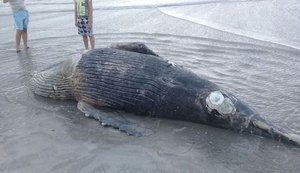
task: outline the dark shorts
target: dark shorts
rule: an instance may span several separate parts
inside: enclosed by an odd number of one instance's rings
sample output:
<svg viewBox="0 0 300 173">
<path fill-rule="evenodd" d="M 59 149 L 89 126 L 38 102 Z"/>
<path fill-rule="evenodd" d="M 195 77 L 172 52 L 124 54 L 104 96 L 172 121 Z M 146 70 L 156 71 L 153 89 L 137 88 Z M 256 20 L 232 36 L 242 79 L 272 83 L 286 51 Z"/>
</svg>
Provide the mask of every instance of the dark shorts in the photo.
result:
<svg viewBox="0 0 300 173">
<path fill-rule="evenodd" d="M 83 36 L 87 35 L 89 36 L 93 36 L 93 28 L 91 27 L 89 27 L 88 22 L 88 17 L 78 17 L 77 21 L 78 27 L 78 34 Z"/>
</svg>

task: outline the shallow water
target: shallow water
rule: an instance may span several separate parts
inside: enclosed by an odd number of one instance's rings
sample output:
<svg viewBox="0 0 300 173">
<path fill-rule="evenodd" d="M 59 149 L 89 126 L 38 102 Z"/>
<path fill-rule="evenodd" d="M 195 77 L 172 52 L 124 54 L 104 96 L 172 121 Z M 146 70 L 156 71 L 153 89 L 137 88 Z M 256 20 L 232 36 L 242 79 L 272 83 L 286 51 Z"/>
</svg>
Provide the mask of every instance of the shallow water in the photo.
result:
<svg viewBox="0 0 300 173">
<path fill-rule="evenodd" d="M 0 106 L 0 172 L 173 172 L 299 172 L 300 150 L 269 139 L 246 135 L 198 124 L 161 119 L 141 118 L 126 114 L 139 123 L 153 128 L 155 132 L 152 136 L 137 138 L 128 136 L 110 128 L 103 128 L 94 120 L 86 118 L 76 109 L 76 103 L 51 100 L 33 95 L 28 87 L 28 80 L 31 72 L 42 69 L 66 59 L 81 51 L 83 46 L 74 26 L 71 0 L 62 2 L 58 0 L 47 1 L 27 0 L 27 6 L 31 16 L 29 35 L 31 48 L 18 54 L 14 53 L 14 37 L 13 22 L 8 5 L 1 4 L 0 19 Z M 252 106 L 265 118 L 279 128 L 283 128 L 292 133 L 300 134 L 300 84 L 299 35 L 293 34 L 300 25 L 299 18 L 290 18 L 289 14 L 300 15 L 296 8 L 300 5 L 295 1 L 290 1 L 283 6 L 281 1 L 183 1 L 179 0 L 159 1 L 129 1 L 111 0 L 98 2 L 94 1 L 95 10 L 94 27 L 97 47 L 104 47 L 112 43 L 120 42 L 139 41 L 143 42 L 161 56 L 187 68 L 221 86 Z M 253 8 L 253 4 L 265 5 L 268 11 L 255 8 L 264 18 L 247 16 L 247 20 L 236 14 L 225 15 L 230 9 Z M 279 17 L 288 18 L 272 21 L 274 12 Z M 205 15 L 199 14 L 199 9 L 204 10 Z M 264 23 L 271 20 L 272 26 Z M 225 9 L 218 13 L 213 10 Z M 286 10 L 279 13 L 278 8 Z"/>
</svg>

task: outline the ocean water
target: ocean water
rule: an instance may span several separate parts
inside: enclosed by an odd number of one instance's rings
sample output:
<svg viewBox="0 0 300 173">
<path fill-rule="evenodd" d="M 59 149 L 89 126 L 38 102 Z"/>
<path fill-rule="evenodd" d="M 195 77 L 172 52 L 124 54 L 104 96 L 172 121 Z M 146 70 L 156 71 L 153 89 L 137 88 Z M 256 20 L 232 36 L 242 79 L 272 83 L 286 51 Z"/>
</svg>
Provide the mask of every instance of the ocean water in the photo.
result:
<svg viewBox="0 0 300 173">
<path fill-rule="evenodd" d="M 150 126 L 156 131 L 153 135 L 141 138 L 131 137 L 110 128 L 103 128 L 97 121 L 85 117 L 76 107 L 76 102 L 51 100 L 33 95 L 27 84 L 33 71 L 40 70 L 69 58 L 83 49 L 83 44 L 74 24 L 73 1 L 47 0 L 26 0 L 26 6 L 30 13 L 29 43 L 30 49 L 17 54 L 14 49 L 14 23 L 9 5 L 0 3 L 0 155 L 0 172 L 136 172 L 220 172 L 224 173 L 243 172 L 299 172 L 300 149 L 268 139 L 247 135 L 199 124 L 161 119 L 141 118 L 123 113 L 126 116 L 133 117 L 138 123 Z M 112 43 L 136 41 L 143 42 L 158 54 L 216 83 L 249 104 L 275 126 L 300 135 L 300 33 L 300 2 L 296 0 L 162 0 L 103 0 L 94 2 L 94 30 L 96 41 L 96 47 L 105 47 Z"/>
</svg>

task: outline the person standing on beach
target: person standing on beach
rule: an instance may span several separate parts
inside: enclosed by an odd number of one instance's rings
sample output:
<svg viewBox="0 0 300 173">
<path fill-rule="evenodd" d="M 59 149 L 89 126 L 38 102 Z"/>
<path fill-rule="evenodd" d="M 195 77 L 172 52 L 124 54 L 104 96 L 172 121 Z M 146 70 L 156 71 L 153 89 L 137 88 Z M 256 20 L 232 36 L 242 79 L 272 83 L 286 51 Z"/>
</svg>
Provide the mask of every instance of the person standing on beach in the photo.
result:
<svg viewBox="0 0 300 173">
<path fill-rule="evenodd" d="M 24 49 L 28 49 L 29 48 L 27 44 L 28 33 L 27 31 L 29 20 L 29 14 L 25 7 L 24 2 L 24 0 L 3 0 L 3 3 L 5 3 L 9 2 L 13 12 L 13 16 L 15 21 L 16 33 L 16 39 L 15 37 L 16 44 L 16 52 L 20 53 L 20 46 L 21 38 L 23 39 Z"/>
<path fill-rule="evenodd" d="M 85 48 L 87 51 L 89 48 L 88 41 L 88 37 L 89 37 L 91 48 L 92 49 L 96 48 L 95 47 L 95 39 L 93 33 L 93 9 L 92 0 L 74 0 L 75 4 L 75 26 L 78 27 L 78 34 L 82 36 Z"/>
</svg>

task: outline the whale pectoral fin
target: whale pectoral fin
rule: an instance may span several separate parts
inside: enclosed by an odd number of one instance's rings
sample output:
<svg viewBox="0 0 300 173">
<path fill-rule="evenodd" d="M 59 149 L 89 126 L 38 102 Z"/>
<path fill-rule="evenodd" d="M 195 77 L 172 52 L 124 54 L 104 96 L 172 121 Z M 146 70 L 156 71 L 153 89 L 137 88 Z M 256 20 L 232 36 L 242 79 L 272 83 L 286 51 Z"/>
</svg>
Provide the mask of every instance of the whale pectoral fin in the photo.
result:
<svg viewBox="0 0 300 173">
<path fill-rule="evenodd" d="M 145 44 L 138 42 L 133 42 L 129 43 L 117 43 L 110 45 L 110 49 L 111 48 L 122 50 L 134 52 L 145 54 L 156 56 L 160 56 L 155 53 L 155 52 L 148 48 Z"/>
<path fill-rule="evenodd" d="M 79 100 L 77 107 L 80 110 L 85 114 L 85 116 L 94 118 L 100 122 L 102 126 L 109 126 L 120 130 L 120 131 L 125 133 L 130 136 L 135 136 L 139 137 L 143 136 L 147 136 L 153 133 L 153 131 L 149 129 L 141 127 L 140 127 L 136 124 L 126 119 L 121 115 L 118 113 L 108 111 L 104 110 L 99 110 L 95 108 L 91 105 L 87 103 L 80 101 Z"/>
</svg>

